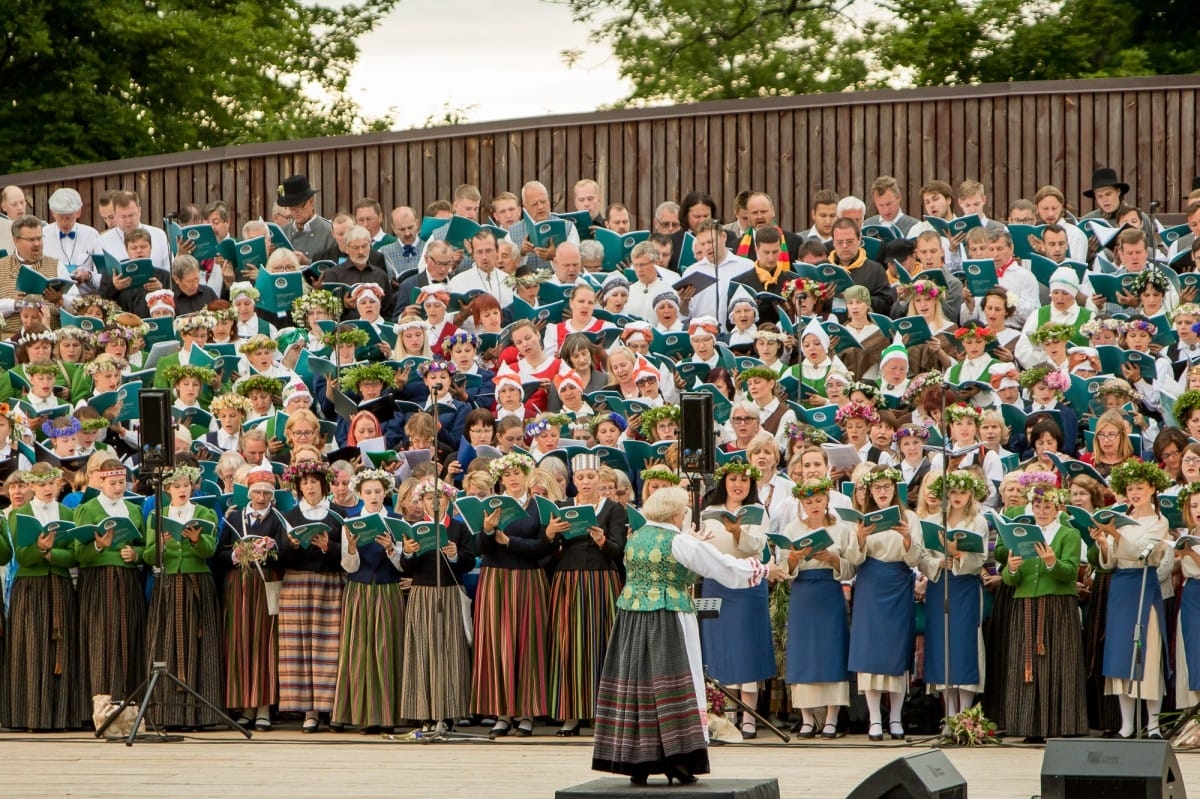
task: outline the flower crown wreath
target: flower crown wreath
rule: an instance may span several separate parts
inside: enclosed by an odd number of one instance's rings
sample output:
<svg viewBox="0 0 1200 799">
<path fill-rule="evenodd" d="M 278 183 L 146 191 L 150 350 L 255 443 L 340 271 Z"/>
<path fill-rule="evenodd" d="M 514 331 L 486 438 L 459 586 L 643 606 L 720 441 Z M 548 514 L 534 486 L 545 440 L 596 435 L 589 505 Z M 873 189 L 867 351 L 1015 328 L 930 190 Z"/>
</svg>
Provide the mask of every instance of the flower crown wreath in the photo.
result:
<svg viewBox="0 0 1200 799">
<path fill-rule="evenodd" d="M 1059 393 L 1070 387 L 1070 378 L 1048 365 L 1043 364 L 1031 368 L 1021 373 L 1018 380 L 1021 387 L 1025 389 L 1031 389 L 1039 383 L 1044 381 L 1047 387 Z"/>
<path fill-rule="evenodd" d="M 1165 273 L 1158 269 L 1151 267 L 1135 274 L 1129 285 L 1130 294 L 1139 295 L 1150 285 L 1165 295 L 1171 287 L 1170 281 Z"/>
<path fill-rule="evenodd" d="M 941 373 L 934 370 L 918 375 L 911 380 L 902 395 L 901 400 L 905 405 L 911 405 L 916 398 L 924 391 L 929 388 L 944 385 L 944 380 Z"/>
<path fill-rule="evenodd" d="M 453 484 L 439 480 L 437 481 L 423 481 L 416 486 L 413 492 L 413 496 L 419 499 L 427 495 L 431 495 L 440 492 L 445 499 L 452 500 L 457 496 L 458 491 Z"/>
<path fill-rule="evenodd" d="M 323 289 L 316 289 L 295 299 L 292 305 L 292 318 L 299 325 L 307 323 L 307 316 L 314 310 L 324 310 L 331 318 L 336 319 L 340 317 L 343 305 L 333 293 Z"/>
<path fill-rule="evenodd" d="M 1171 485 L 1172 481 L 1168 474 L 1156 464 L 1135 459 L 1131 459 L 1123 462 L 1113 469 L 1109 477 L 1109 485 L 1115 493 L 1123 495 L 1130 484 L 1143 482 L 1151 486 L 1156 492 L 1164 490 Z"/>
<path fill-rule="evenodd" d="M 955 338 L 961 341 L 973 339 L 978 341 L 989 342 L 996 340 L 996 334 L 990 328 L 983 326 L 976 326 L 974 327 L 960 327 L 955 330 Z"/>
<path fill-rule="evenodd" d="M 857 392 L 863 393 L 866 398 L 870 400 L 878 400 L 882 394 L 877 384 L 859 381 L 854 381 L 845 389 L 845 395 L 848 397 Z"/>
<path fill-rule="evenodd" d="M 817 495 L 830 493 L 833 488 L 833 481 L 828 477 L 820 478 L 809 478 L 794 486 L 792 490 L 793 497 L 800 499 L 810 498 Z"/>
<path fill-rule="evenodd" d="M 929 428 L 924 425 L 918 424 L 906 424 L 898 428 L 893 435 L 893 441 L 898 444 L 902 439 L 912 437 L 917 438 L 923 441 L 927 441 L 930 436 Z"/>
<path fill-rule="evenodd" d="M 681 411 L 678 405 L 664 405 L 648 409 L 642 415 L 642 422 L 639 430 L 642 436 L 647 438 L 651 436 L 658 422 L 665 420 L 673 421 L 678 425 L 681 419 Z"/>
<path fill-rule="evenodd" d="M 877 471 L 873 470 L 864 475 L 860 480 L 860 485 L 869 488 L 875 483 L 881 481 L 887 481 L 897 484 L 903 481 L 902 473 L 897 469 L 892 467 L 888 467 Z"/>
<path fill-rule="evenodd" d="M 1069 491 L 1058 486 L 1058 476 L 1053 472 L 1036 471 L 1023 473 L 1018 476 L 1018 484 L 1026 490 L 1025 494 L 1027 501 L 1032 502 L 1041 500 L 1048 501 L 1061 506 L 1066 504 L 1069 500 Z"/>
<path fill-rule="evenodd" d="M 953 423 L 963 419 L 970 419 L 978 425 L 982 421 L 983 411 L 980 409 L 965 403 L 956 403 L 945 408 L 945 415 L 948 420 Z"/>
<path fill-rule="evenodd" d="M 760 469 L 739 458 L 721 465 L 714 471 L 714 479 L 719 481 L 729 474 L 736 474 L 747 476 L 754 481 L 760 480 L 762 475 Z"/>
<path fill-rule="evenodd" d="M 851 419 L 860 419 L 870 424 L 875 424 L 879 422 L 880 418 L 875 409 L 869 405 L 851 402 L 840 407 L 835 414 L 835 422 L 840 425 L 845 421 Z"/>
<path fill-rule="evenodd" d="M 1067 324 L 1046 323 L 1030 334 L 1029 339 L 1035 344 L 1041 344 L 1055 342 L 1063 342 L 1067 341 L 1074 335 L 1074 331 L 1071 325 Z"/>
<path fill-rule="evenodd" d="M 369 468 L 371 469 L 363 469 L 357 472 L 351 477 L 350 484 L 351 491 L 357 494 L 363 483 L 374 480 L 380 482 L 383 487 L 385 495 L 389 494 L 395 490 L 395 484 L 393 475 L 385 469 Z"/>
<path fill-rule="evenodd" d="M 781 288 L 781 296 L 790 301 L 794 298 L 808 297 L 820 301 L 828 300 L 834 296 L 836 288 L 832 283 L 826 283 L 810 278 L 797 278 L 784 282 Z"/>
<path fill-rule="evenodd" d="M 535 463 L 531 457 L 519 452 L 511 452 L 491 461 L 488 468 L 493 481 L 498 480 L 509 468 L 518 468 L 527 475 L 535 468 Z"/>
<path fill-rule="evenodd" d="M 1119 336 L 1124 334 L 1126 327 L 1125 321 L 1121 319 L 1109 318 L 1093 318 L 1081 325 L 1079 332 L 1088 339 L 1092 338 L 1102 331 L 1109 331 Z"/>
<path fill-rule="evenodd" d="M 79 419 L 73 417 L 68 417 L 69 422 L 62 426 L 55 424 L 55 420 L 46 420 L 41 426 L 42 433 L 48 438 L 54 439 L 68 436 L 72 436 L 80 432 L 82 425 Z M 109 426 L 106 419 L 104 427 Z"/>
<path fill-rule="evenodd" d="M 285 467 L 281 479 L 286 483 L 296 484 L 302 477 L 313 476 L 325 479 L 327 484 L 332 482 L 332 471 L 327 463 L 320 461 L 304 461 Z"/>
<path fill-rule="evenodd" d="M 1137 319 L 1126 322 L 1125 333 L 1127 334 L 1131 331 L 1137 331 L 1144 332 L 1152 338 L 1157 334 L 1157 326 L 1145 319 Z"/>
<path fill-rule="evenodd" d="M 946 475 L 942 475 L 935 479 L 930 488 L 931 493 L 940 499 L 943 497 L 943 491 L 950 490 L 961 490 L 969 492 L 978 501 L 982 502 L 988 495 L 988 489 L 984 480 L 974 473 L 968 470 L 955 470 Z"/>
<path fill-rule="evenodd" d="M 675 473 L 669 469 L 663 466 L 656 466 L 644 469 L 640 474 L 641 481 L 644 483 L 650 480 L 659 480 L 678 486 L 682 479 Z"/>
<path fill-rule="evenodd" d="M 910 299 L 918 296 L 936 300 L 940 297 L 942 290 L 937 284 L 929 280 L 919 280 L 912 284 L 906 286 L 902 284 L 899 288 L 902 297 Z"/>
<path fill-rule="evenodd" d="M 786 436 L 791 440 L 802 446 L 807 444 L 818 445 L 826 443 L 830 440 L 829 436 L 824 432 L 809 425 L 793 421 L 786 424 L 784 431 Z"/>
<path fill-rule="evenodd" d="M 232 393 L 228 393 L 217 396 L 210 402 L 210 411 L 214 415 L 226 410 L 233 410 L 241 414 L 245 417 L 252 411 L 252 405 L 248 399 L 240 394 Z"/>
</svg>

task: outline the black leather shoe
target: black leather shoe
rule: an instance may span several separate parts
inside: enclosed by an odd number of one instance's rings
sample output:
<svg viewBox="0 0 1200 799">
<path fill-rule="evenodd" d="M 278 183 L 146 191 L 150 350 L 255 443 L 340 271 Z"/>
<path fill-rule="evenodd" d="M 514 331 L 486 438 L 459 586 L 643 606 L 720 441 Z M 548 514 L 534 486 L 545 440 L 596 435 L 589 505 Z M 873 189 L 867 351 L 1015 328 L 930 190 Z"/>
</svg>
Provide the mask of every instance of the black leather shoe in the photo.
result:
<svg viewBox="0 0 1200 799">
<path fill-rule="evenodd" d="M 507 723 L 497 722 L 489 731 L 488 736 L 490 740 L 494 740 L 497 738 L 507 736 L 512 728 Z"/>
<path fill-rule="evenodd" d="M 874 722 L 869 725 L 868 738 L 871 741 L 876 742 L 880 742 L 883 740 L 882 729 L 882 723 Z M 873 731 L 878 728 L 879 732 L 877 733 Z"/>
<path fill-rule="evenodd" d="M 810 739 L 814 738 L 816 734 L 815 725 L 805 722 L 801 722 L 791 730 L 801 739 Z"/>
<path fill-rule="evenodd" d="M 567 727 L 561 728 L 554 734 L 558 737 L 575 737 L 580 735 L 582 725 L 582 721 L 576 721 L 572 727 Z"/>
<path fill-rule="evenodd" d="M 838 736 L 838 732 L 836 724 L 830 724 L 825 724 L 821 733 L 821 738 L 829 740 L 836 739 Z"/>
</svg>

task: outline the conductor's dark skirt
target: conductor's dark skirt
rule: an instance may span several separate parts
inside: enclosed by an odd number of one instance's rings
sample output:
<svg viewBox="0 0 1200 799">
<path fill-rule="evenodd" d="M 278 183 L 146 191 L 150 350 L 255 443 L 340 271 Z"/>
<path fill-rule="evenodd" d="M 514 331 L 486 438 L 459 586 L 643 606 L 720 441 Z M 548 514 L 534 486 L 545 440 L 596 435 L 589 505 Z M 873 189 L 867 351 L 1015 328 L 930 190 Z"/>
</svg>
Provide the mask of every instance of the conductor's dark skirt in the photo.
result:
<svg viewBox="0 0 1200 799">
<path fill-rule="evenodd" d="M 107 565 L 79 569 L 80 630 L 81 654 L 87 679 L 84 698 L 100 694 L 109 694 L 118 701 L 130 696 L 144 679 L 146 672 L 146 607 L 139 569 Z"/>
<path fill-rule="evenodd" d="M 7 728 L 42 731 L 79 729 L 89 715 L 78 647 L 78 610 L 76 594 L 69 578 L 52 574 L 44 576 L 25 576 L 16 578 L 13 585 L 0 704 L 0 723 Z"/>
<path fill-rule="evenodd" d="M 224 699 L 221 619 L 215 584 L 210 573 L 162 574 L 152 597 L 148 626 L 149 650 L 153 661 L 164 661 L 175 676 L 217 707 L 222 707 Z M 191 727 L 218 724 L 220 719 L 186 692 L 161 682 L 154 692 L 153 700 L 162 710 L 162 724 L 169 727 Z"/>
<path fill-rule="evenodd" d="M 604 662 L 597 696 L 592 769 L 626 775 L 664 773 L 669 766 L 682 766 L 695 775 L 709 772 L 705 728 L 706 713 L 701 712 L 690 665 L 680 621 L 675 611 L 659 610 L 645 612 L 619 611 Z"/>
<path fill-rule="evenodd" d="M 1093 578 L 1089 599 L 1083 610 L 1086 692 L 1089 728 L 1111 731 L 1120 727 L 1119 703 L 1115 695 L 1106 695 L 1103 671 L 1103 658 L 1107 610 L 1111 572 L 1097 572 Z"/>
<path fill-rule="evenodd" d="M 1005 693 L 1008 706 L 1007 731 L 1010 736 L 1042 738 L 1087 735 L 1087 726 L 1083 640 L 1077 597 L 1068 595 L 1016 599 L 1009 626 Z"/>
<path fill-rule="evenodd" d="M 471 653 L 466 637 L 461 607 L 461 592 L 456 584 L 442 586 L 414 585 L 409 592 L 403 635 L 403 677 L 401 681 L 399 715 L 404 718 L 423 721 L 454 719 L 469 713 L 471 681 Z"/>
<path fill-rule="evenodd" d="M 992 610 L 983 627 L 985 647 L 985 671 L 987 682 L 982 699 L 983 712 L 1001 730 L 1007 729 L 1007 707 L 1006 698 L 1008 664 L 1010 656 L 1008 641 L 1012 619 L 1017 607 L 1017 601 L 1014 597 L 1014 588 L 1001 582 L 994 589 Z"/>
</svg>

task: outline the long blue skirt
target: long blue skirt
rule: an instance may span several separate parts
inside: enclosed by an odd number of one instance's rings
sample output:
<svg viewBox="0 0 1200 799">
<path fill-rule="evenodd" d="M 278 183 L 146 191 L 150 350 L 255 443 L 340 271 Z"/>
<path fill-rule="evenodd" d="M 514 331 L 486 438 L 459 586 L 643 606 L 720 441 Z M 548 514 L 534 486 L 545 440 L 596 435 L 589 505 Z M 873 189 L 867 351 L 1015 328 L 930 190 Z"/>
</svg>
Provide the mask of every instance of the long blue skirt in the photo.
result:
<svg viewBox="0 0 1200 799">
<path fill-rule="evenodd" d="M 707 598 L 719 598 L 723 600 L 719 618 L 701 621 L 700 628 L 703 662 L 708 675 L 721 683 L 738 684 L 761 681 L 775 677 L 776 671 L 768 602 L 768 586 L 765 580 L 753 588 L 739 589 L 726 588 L 713 580 L 705 580 L 703 584 L 703 596 Z"/>
<path fill-rule="evenodd" d="M 1200 580 L 1188 579 L 1184 584 L 1180 600 L 1179 623 L 1183 640 L 1184 655 L 1188 669 L 1188 689 L 1192 691 L 1200 691 Z"/>
<path fill-rule="evenodd" d="M 949 574 L 950 685 L 977 685 L 981 681 L 979 669 L 979 630 L 982 619 L 982 580 L 976 575 L 961 575 Z M 926 619 L 924 641 L 924 679 L 927 684 L 936 685 L 947 684 L 944 666 L 945 616 L 943 609 L 943 579 L 947 573 L 943 570 L 939 575 L 939 579 L 928 583 L 925 597 Z"/>
<path fill-rule="evenodd" d="M 849 633 L 845 601 L 841 583 L 834 579 L 832 571 L 827 569 L 800 570 L 791 587 L 787 633 L 786 668 L 786 683 L 791 684 L 809 684 L 843 682 L 849 679 L 848 665 Z"/>
<path fill-rule="evenodd" d="M 1140 680 L 1142 675 L 1141 663 L 1131 672 L 1133 640 L 1143 576 L 1143 568 L 1118 568 L 1112 573 L 1106 616 L 1106 630 L 1103 658 L 1103 676 L 1128 680 Z M 1153 647 L 1165 646 L 1166 616 L 1159 583 L 1154 568 L 1147 567 L 1140 623 L 1143 631 L 1144 648 Z M 1160 637 L 1154 641 L 1145 640 L 1145 632 L 1151 610 L 1156 611 Z M 1164 674 L 1169 673 L 1169 665 L 1164 660 Z"/>
<path fill-rule="evenodd" d="M 914 581 L 912 569 L 903 562 L 886 562 L 868 557 L 858 569 L 853 596 L 848 667 L 852 672 L 901 677 L 910 670 L 914 655 L 915 617 L 913 597 Z"/>
</svg>

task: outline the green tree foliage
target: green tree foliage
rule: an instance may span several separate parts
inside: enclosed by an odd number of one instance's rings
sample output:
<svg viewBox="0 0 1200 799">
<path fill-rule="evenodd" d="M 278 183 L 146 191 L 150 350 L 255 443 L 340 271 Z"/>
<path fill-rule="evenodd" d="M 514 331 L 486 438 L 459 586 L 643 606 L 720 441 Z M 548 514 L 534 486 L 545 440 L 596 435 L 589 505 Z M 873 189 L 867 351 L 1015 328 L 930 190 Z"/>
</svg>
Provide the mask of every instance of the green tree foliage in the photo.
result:
<svg viewBox="0 0 1200 799">
<path fill-rule="evenodd" d="M 387 120 L 366 120 L 346 92 L 348 74 L 358 55 L 357 38 L 373 29 L 399 0 L 371 0 L 334 9 L 290 0 L 110 0 L 80 3 L 63 0 L 18 0 L 0 5 L 0 18 L 7 33 L 0 58 L 0 85 L 5 86 L 0 114 L 0 163 L 9 172 L 241 143 L 338 134 L 386 125 Z"/>
<path fill-rule="evenodd" d="M 1200 41 L 1194 35 L 1200 16 L 1195 0 L 879 0 L 876 4 L 830 0 L 548 0 L 568 3 L 576 21 L 593 26 L 592 40 L 611 47 L 633 89 L 626 103 L 680 102 L 844 90 L 850 88 L 946 85 L 1035 80 L 1200 72 Z M 564 51 L 564 60 L 570 68 L 578 52 Z"/>
<path fill-rule="evenodd" d="M 627 0 L 567 0 L 576 21 L 594 26 L 592 40 L 611 46 L 620 64 L 621 75 L 634 84 L 629 103 L 686 102 L 841 90 L 864 83 L 867 73 L 852 41 L 844 39 L 840 11 L 850 3 L 845 0 Z M 563 52 L 569 66 L 575 53 Z"/>
</svg>

